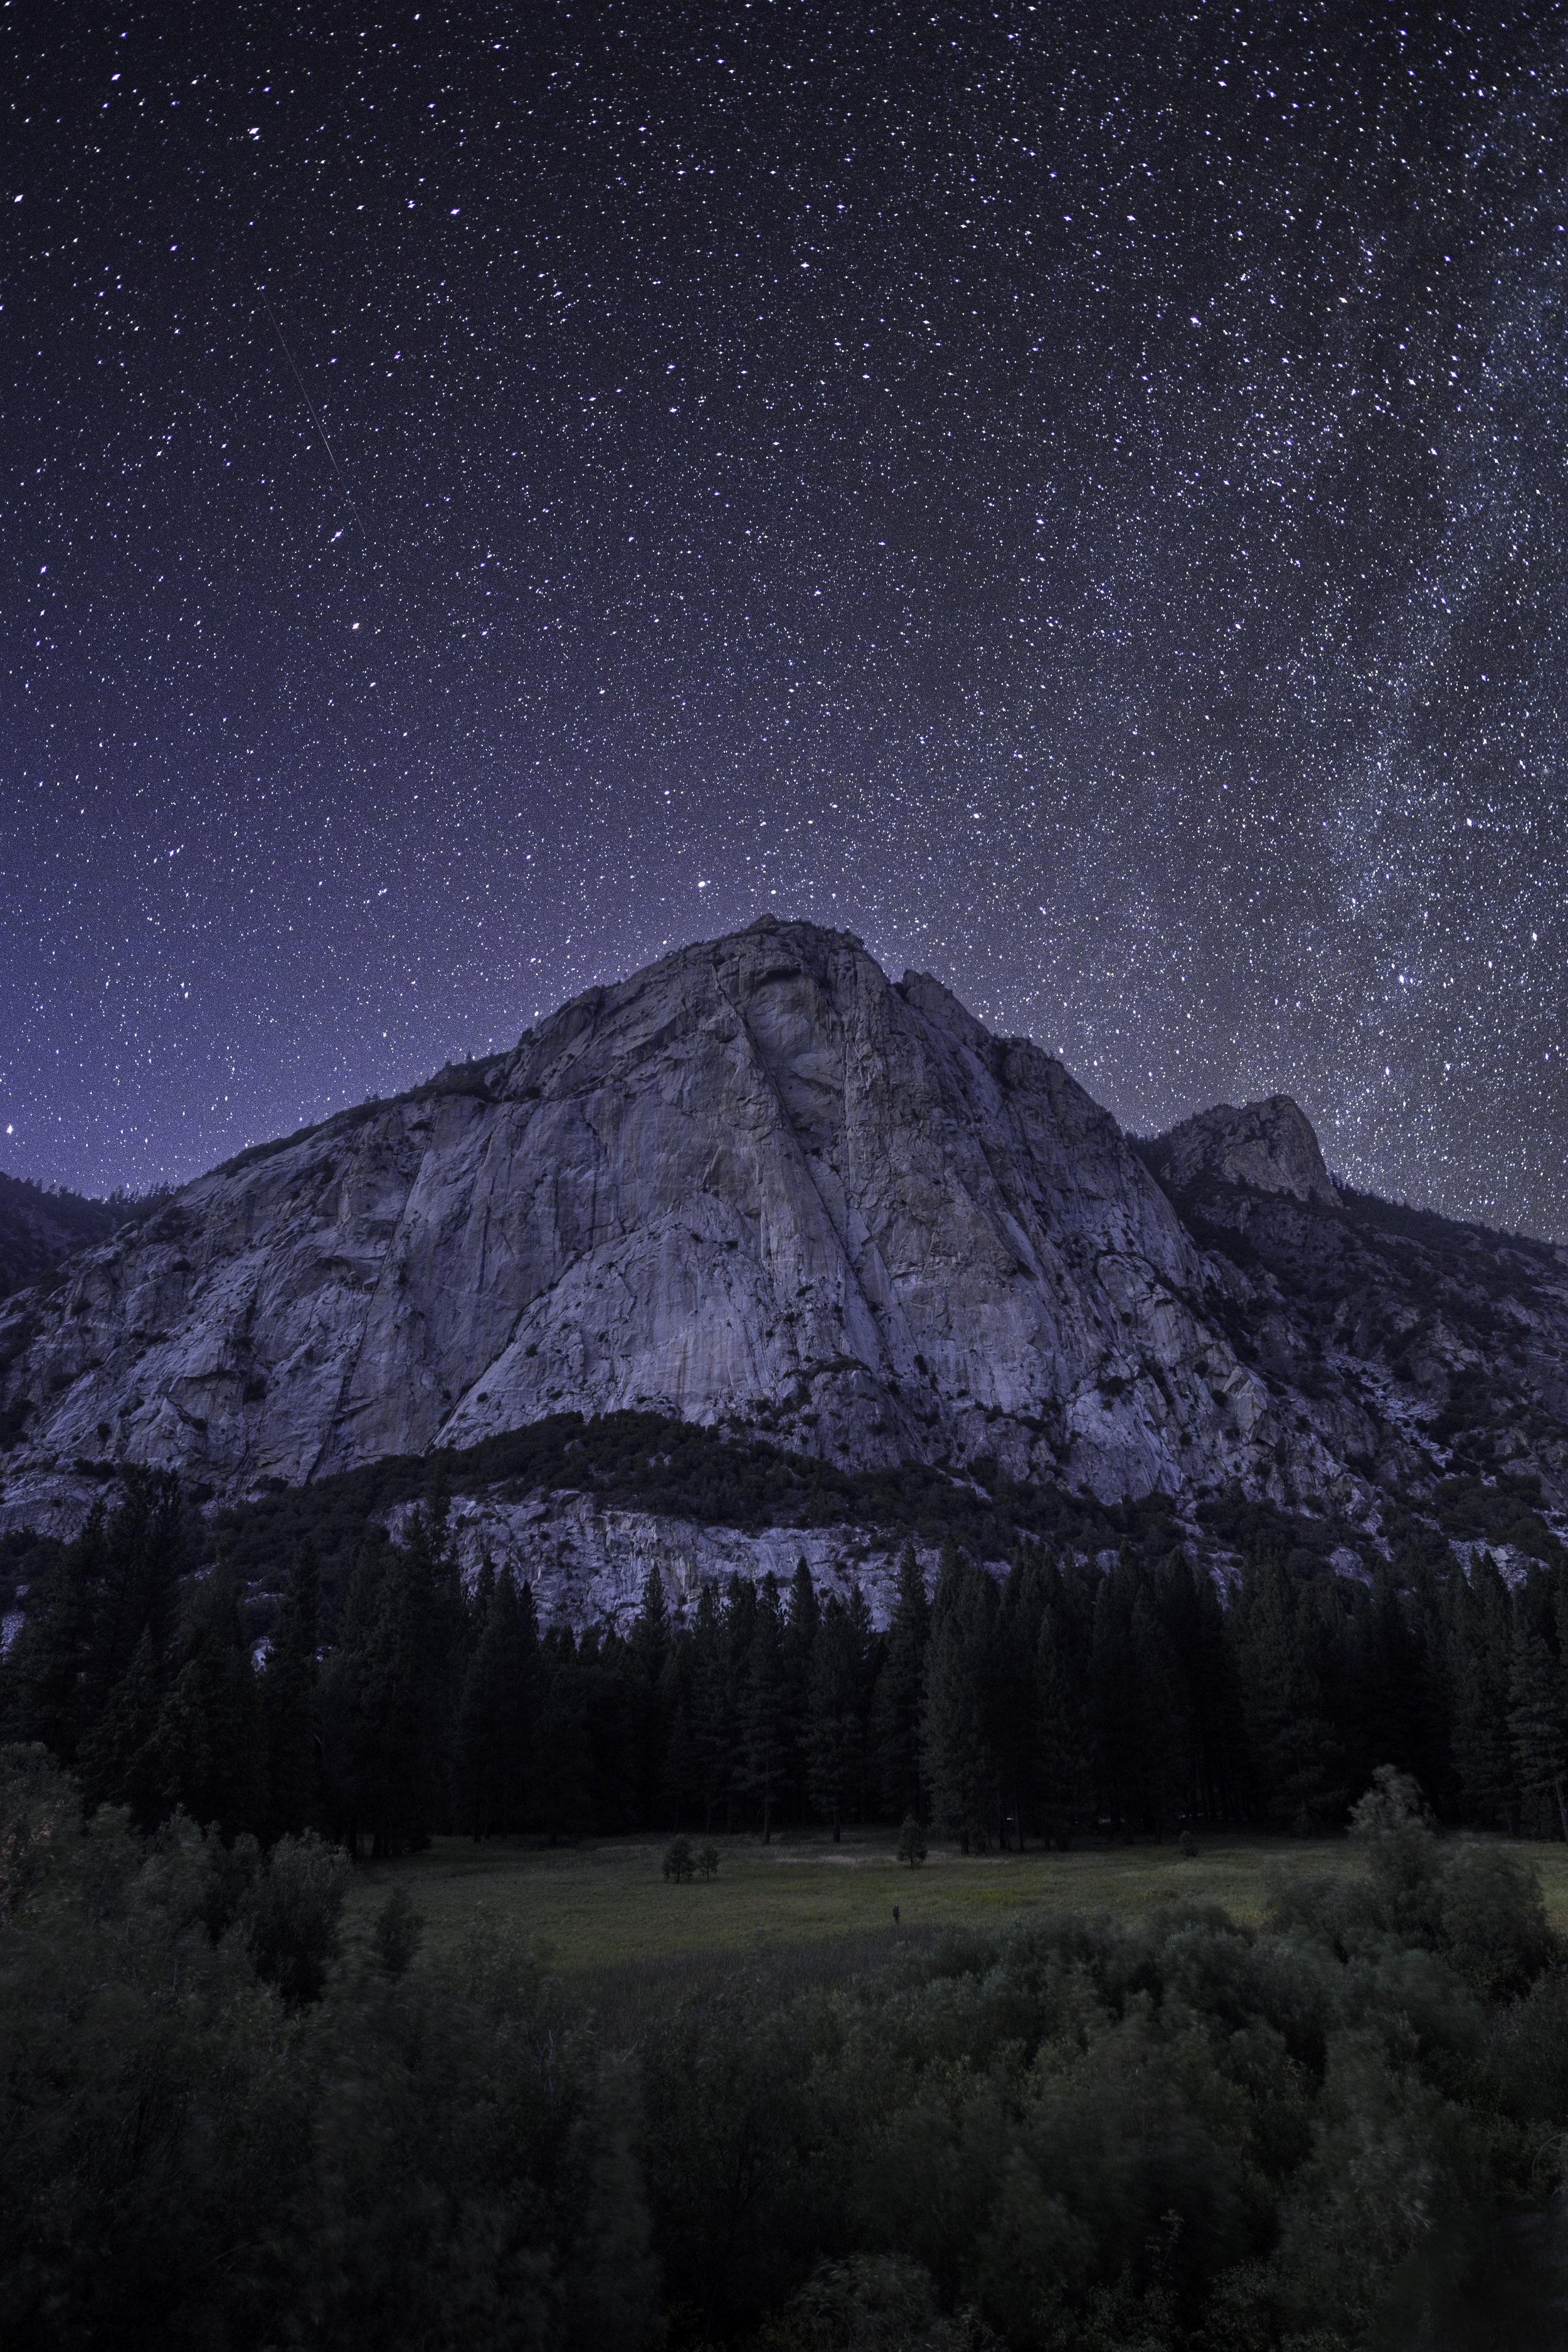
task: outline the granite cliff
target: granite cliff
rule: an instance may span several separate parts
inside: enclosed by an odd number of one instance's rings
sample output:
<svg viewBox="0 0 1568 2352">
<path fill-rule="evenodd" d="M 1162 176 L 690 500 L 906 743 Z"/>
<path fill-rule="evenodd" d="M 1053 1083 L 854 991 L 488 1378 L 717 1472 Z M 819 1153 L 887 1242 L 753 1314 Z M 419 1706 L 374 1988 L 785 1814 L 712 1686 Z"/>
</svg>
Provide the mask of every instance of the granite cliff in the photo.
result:
<svg viewBox="0 0 1568 2352">
<path fill-rule="evenodd" d="M 1458 1441 L 1479 1474 L 1514 1457 L 1557 1488 L 1568 1462 L 1568 1292 L 1555 1251 L 1349 1195 L 1330 1179 L 1308 1120 L 1289 1098 L 1206 1112 L 1153 1142 L 1130 1139 L 1053 1058 L 1025 1039 L 994 1037 L 930 976 L 890 982 L 853 936 L 764 918 L 744 933 L 691 947 L 567 1004 L 507 1052 L 237 1157 L 0 1308 L 1 1524 L 67 1525 L 110 1464 L 173 1465 L 219 1502 L 438 1446 L 462 1449 L 552 1414 L 641 1409 L 754 1435 L 847 1465 L 992 1463 L 1013 1477 L 1118 1496 L 1236 1488 L 1292 1506 L 1364 1513 L 1387 1482 L 1438 1475 Z"/>
</svg>

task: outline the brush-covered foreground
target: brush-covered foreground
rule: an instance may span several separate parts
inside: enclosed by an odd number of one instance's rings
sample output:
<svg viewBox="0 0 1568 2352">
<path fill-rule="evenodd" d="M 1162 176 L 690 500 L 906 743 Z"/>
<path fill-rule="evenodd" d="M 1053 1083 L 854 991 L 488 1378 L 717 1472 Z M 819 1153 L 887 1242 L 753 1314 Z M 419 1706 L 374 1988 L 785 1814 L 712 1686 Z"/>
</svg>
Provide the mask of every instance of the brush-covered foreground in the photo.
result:
<svg viewBox="0 0 1568 2352">
<path fill-rule="evenodd" d="M 376 1886 L 318 1838 L 226 1843 L 177 1814 L 149 1836 L 110 1807 L 84 1818 L 79 1789 L 37 1748 L 0 1751 L 0 2339 L 45 2352 L 1544 2352 L 1562 2342 L 1568 2250 L 1558 2183 L 1568 2168 L 1568 1956 L 1517 1849 L 1433 1833 L 1414 1783 L 1389 1769 L 1356 1809 L 1350 1844 L 1271 1862 L 1260 1846 L 946 1864 L 900 1874 L 879 1850 L 721 1854 L 717 1878 L 671 1885 L 647 1845 L 539 1856 L 462 1874 L 450 1849 Z M 1102 1905 L 1100 1916 L 1040 1902 L 1009 1926 L 938 1925 L 1031 1870 Z M 595 1924 L 569 1968 L 542 1968 L 525 1928 L 554 1901 L 563 1947 L 571 1886 Z M 611 1916 L 698 1920 L 707 1906 L 708 1944 L 615 1942 Z M 855 1906 L 899 1887 L 918 1916 L 898 1948 Z M 788 1927 L 749 1954 L 744 1935 L 771 1901 Z M 1230 1871 L 1236 1911 L 1192 1896 Z"/>
</svg>

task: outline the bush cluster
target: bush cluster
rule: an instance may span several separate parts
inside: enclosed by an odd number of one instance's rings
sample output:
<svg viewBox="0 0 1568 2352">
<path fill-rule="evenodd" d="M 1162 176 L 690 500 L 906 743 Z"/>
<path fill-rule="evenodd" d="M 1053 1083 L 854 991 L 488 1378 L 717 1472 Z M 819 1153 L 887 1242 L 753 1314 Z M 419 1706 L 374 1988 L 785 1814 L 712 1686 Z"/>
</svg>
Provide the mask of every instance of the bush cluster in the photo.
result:
<svg viewBox="0 0 1568 2352">
<path fill-rule="evenodd" d="M 0 1757 L 0 2338 L 40 2351 L 320 2346 L 336 2352 L 682 2352 L 729 2344 L 759 2352 L 1352 2352 L 1356 2346 L 1549 2345 L 1568 2276 L 1556 2188 L 1568 2124 L 1568 1981 L 1531 1874 L 1500 1846 L 1436 1835 L 1408 1780 L 1389 1769 L 1357 1811 L 1365 1869 L 1328 1878 L 1282 1868 L 1262 1928 L 1174 1901 L 1133 1922 L 1061 1917 L 918 1948 L 850 1981 L 784 1995 L 746 1980 L 640 2013 L 612 2042 L 511 1935 L 479 1916 L 453 1950 L 425 1950 L 405 1894 L 345 1932 L 342 1857 L 310 1839 L 280 1841 L 268 1858 L 174 1818 L 149 1836 L 109 1807 L 84 1818 L 80 1790 L 39 1750 Z"/>
</svg>

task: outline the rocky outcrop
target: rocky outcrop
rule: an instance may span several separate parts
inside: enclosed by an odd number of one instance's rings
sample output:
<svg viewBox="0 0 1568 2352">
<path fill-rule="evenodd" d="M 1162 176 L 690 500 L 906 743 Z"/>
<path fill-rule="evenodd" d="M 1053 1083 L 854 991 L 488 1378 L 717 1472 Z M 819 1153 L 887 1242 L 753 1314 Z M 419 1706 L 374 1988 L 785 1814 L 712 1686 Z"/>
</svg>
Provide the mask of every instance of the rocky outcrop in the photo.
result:
<svg viewBox="0 0 1568 2352">
<path fill-rule="evenodd" d="M 1281 1094 L 1241 1108 L 1221 1105 L 1198 1114 L 1156 1139 L 1146 1150 L 1149 1162 L 1174 1194 L 1190 1197 L 1220 1184 L 1334 1208 L 1339 1199 L 1310 1123 L 1291 1097 Z"/>
<path fill-rule="evenodd" d="M 542 1623 L 629 1625 L 642 1602 L 647 1577 L 657 1571 L 670 1612 L 679 1621 L 689 1615 L 704 1585 L 724 1587 L 731 1577 L 757 1582 L 771 1574 L 783 1591 L 804 1559 L 820 1595 L 845 1598 L 858 1586 L 875 1625 L 886 1626 L 896 1601 L 901 1543 L 852 1526 L 806 1529 L 782 1527 L 746 1531 L 631 1510 L 602 1507 L 593 1497 L 546 1493 L 521 1498 L 491 1493 L 457 1497 L 447 1525 L 464 1580 L 472 1581 L 486 1557 L 530 1585 Z M 383 1516 L 395 1539 L 402 1535 L 415 1506 L 402 1506 Z M 939 1547 L 922 1543 L 914 1547 L 929 1583 L 934 1580 Z"/>
</svg>

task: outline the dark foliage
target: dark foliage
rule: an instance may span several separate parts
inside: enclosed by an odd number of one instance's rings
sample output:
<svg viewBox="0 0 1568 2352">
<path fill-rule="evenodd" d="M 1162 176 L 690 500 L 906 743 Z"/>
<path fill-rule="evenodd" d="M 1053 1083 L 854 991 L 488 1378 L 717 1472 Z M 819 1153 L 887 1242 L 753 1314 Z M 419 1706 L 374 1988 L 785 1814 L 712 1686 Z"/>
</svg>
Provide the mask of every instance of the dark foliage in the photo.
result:
<svg viewBox="0 0 1568 2352">
<path fill-rule="evenodd" d="M 903 1464 L 895 1470 L 848 1471 L 826 1461 L 652 1412 L 625 1412 L 586 1422 L 575 1412 L 552 1416 L 466 1449 L 384 1458 L 355 1471 L 277 1492 L 214 1514 L 211 1524 L 238 1576 L 254 1580 L 309 1538 L 331 1576 L 343 1575 L 374 1516 L 421 1498 L 435 1477 L 450 1492 L 562 1490 L 588 1492 L 602 1501 L 752 1531 L 770 1526 L 821 1527 L 839 1523 L 961 1543 L 979 1558 L 1005 1558 L 1021 1535 L 1090 1553 L 1169 1530 L 1173 1507 L 1163 1496 L 1110 1506 L 1053 1487 L 1021 1485 L 982 1459 L 963 1477 L 931 1465 Z"/>
<path fill-rule="evenodd" d="M 313 2347 L 384 2352 L 682 2352 L 730 2344 L 762 2352 L 1354 2352 L 1366 2345 L 1545 2352 L 1559 2341 L 1568 2244 L 1559 2208 L 1568 2121 L 1568 1981 L 1532 1875 L 1498 1845 L 1436 1837 L 1415 1784 L 1385 1767 L 1354 1811 L 1360 1872 L 1279 1874 L 1262 1929 L 1176 1902 L 1129 1924 L 1057 1917 L 994 1936 L 954 1936 L 857 1975 L 731 1976 L 629 2011 L 615 2039 L 481 1914 L 457 1951 L 427 1952 L 407 1893 L 395 1887 L 374 1923 L 345 1934 L 338 1916 L 347 1864 L 314 1838 L 226 1845 L 178 1813 L 151 1837 L 108 1807 L 83 1822 L 81 1790 L 37 1748 L 0 1751 L 0 2336 L 37 2350 Z"/>
<path fill-rule="evenodd" d="M 0 1668 L 0 1731 L 43 1746 L 79 1774 L 89 1803 L 123 1805 L 149 1831 L 182 1809 L 226 1840 L 325 1833 L 353 1853 L 395 1857 L 447 1832 L 571 1839 L 591 1832 L 701 1830 L 914 1820 L 964 1846 L 1175 1835 L 1195 1824 L 1230 1821 L 1319 1832 L 1335 1827 L 1382 1762 L 1413 1775 L 1445 1822 L 1568 1837 L 1568 1556 L 1554 1542 L 1510 1591 L 1484 1550 L 1465 1569 L 1432 1521 L 1390 1508 L 1393 1557 L 1363 1577 L 1335 1575 L 1327 1558 L 1341 1529 L 1229 1495 L 1205 1506 L 1205 1525 L 1239 1564 L 1225 1591 L 1175 1544 L 1163 1513 L 1123 1511 L 1121 1546 L 1089 1556 L 1014 1530 L 1009 1566 L 1000 1578 L 948 1536 L 932 1592 L 908 1547 L 889 1625 L 875 1630 L 860 1592 L 820 1597 L 803 1559 L 786 1591 L 734 1579 L 677 1617 L 655 1574 L 626 1628 L 540 1629 L 531 1590 L 491 1563 L 464 1590 L 437 1482 L 395 1542 L 371 1525 L 333 1582 L 295 1516 L 252 1521 L 294 1549 L 265 1572 L 283 1591 L 259 1649 L 238 1597 L 236 1527 L 221 1530 L 217 1563 L 194 1569 L 195 1527 L 168 1476 L 135 1472 L 71 1545 L 34 1547 L 26 1618 Z M 618 1493 L 671 1475 L 621 1423 L 529 1433 L 537 1446 L 577 1447 L 574 1474 Z M 749 1456 L 693 1432 L 683 1473 L 744 1480 Z M 1536 1489 L 1520 1479 L 1483 1493 L 1494 1512 L 1529 1512 Z M 1468 1529 L 1485 1513 L 1458 1480 L 1443 1507 Z M 763 1481 L 796 1467 L 760 1448 Z"/>
<path fill-rule="evenodd" d="M 137 1214 L 142 1204 L 124 1200 L 92 1200 L 60 1189 L 53 1190 L 0 1173 L 0 1299 L 21 1288 L 45 1282 L 65 1258 L 105 1238 Z"/>
</svg>

